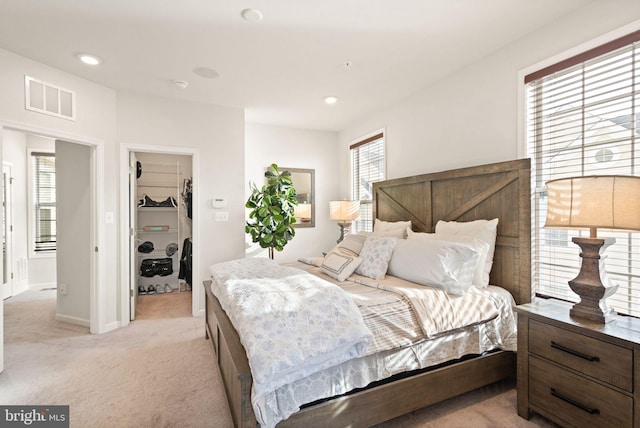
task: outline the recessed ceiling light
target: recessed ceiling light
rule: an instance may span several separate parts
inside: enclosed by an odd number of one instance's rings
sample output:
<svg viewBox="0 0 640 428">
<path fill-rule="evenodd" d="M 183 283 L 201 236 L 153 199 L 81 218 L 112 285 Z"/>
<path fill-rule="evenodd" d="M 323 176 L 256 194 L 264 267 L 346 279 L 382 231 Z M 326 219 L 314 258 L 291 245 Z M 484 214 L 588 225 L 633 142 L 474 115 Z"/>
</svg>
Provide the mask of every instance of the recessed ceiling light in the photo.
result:
<svg viewBox="0 0 640 428">
<path fill-rule="evenodd" d="M 88 65 L 94 65 L 92 66 L 98 65 L 101 63 L 101 59 L 98 57 L 90 54 L 86 54 L 82 53 L 77 55 L 77 58 L 84 63 Z"/>
<path fill-rule="evenodd" d="M 338 97 L 334 96 L 328 96 L 324 98 L 324 102 L 327 104 L 334 104 L 338 102 Z"/>
<path fill-rule="evenodd" d="M 256 9 L 250 8 L 248 8 L 241 11 L 241 15 L 245 20 L 249 22 L 256 23 L 262 21 L 263 17 L 263 16 L 262 12 Z"/>
<path fill-rule="evenodd" d="M 219 73 L 215 70 L 207 67 L 197 67 L 193 69 L 193 72 L 197 75 L 204 78 L 210 79 L 214 79 L 219 77 Z"/>
</svg>

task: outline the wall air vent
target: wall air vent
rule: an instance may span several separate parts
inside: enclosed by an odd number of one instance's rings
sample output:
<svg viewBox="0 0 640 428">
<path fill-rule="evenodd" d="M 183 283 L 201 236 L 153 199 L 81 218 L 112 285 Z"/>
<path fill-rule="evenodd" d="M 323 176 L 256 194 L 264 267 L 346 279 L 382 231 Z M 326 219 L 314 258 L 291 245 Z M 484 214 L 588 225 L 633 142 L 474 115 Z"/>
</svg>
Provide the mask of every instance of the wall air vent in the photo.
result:
<svg viewBox="0 0 640 428">
<path fill-rule="evenodd" d="M 25 76 L 25 109 L 57 117 L 75 121 L 75 92 L 44 82 L 29 76 Z"/>
</svg>

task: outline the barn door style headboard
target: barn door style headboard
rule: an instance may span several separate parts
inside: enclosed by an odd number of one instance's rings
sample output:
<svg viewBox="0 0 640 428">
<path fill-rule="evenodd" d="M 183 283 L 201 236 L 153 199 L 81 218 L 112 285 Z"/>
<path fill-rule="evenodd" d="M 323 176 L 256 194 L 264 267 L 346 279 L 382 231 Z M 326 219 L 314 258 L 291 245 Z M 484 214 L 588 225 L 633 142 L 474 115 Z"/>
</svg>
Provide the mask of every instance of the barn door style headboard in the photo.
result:
<svg viewBox="0 0 640 428">
<path fill-rule="evenodd" d="M 437 221 L 467 221 L 498 218 L 496 249 L 490 279 L 491 284 L 498 285 L 510 291 L 518 304 L 531 302 L 531 214 L 530 159 L 517 160 L 471 167 L 388 180 L 373 184 L 373 217 L 387 221 L 402 221 L 411 220 L 413 230 L 417 232 L 434 232 Z"/>
</svg>

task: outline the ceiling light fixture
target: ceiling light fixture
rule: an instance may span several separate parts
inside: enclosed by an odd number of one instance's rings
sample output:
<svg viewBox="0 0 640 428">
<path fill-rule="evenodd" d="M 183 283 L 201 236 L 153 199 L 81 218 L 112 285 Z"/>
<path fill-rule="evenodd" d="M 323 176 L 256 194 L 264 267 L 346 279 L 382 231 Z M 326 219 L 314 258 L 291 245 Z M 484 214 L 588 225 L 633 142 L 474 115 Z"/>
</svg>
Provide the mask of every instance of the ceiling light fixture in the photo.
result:
<svg viewBox="0 0 640 428">
<path fill-rule="evenodd" d="M 324 102 L 327 104 L 334 104 L 338 102 L 338 97 L 334 96 L 328 96 L 324 98 Z"/>
<path fill-rule="evenodd" d="M 177 87 L 182 89 L 186 89 L 188 87 L 189 83 L 183 80 L 173 80 L 172 83 Z"/>
<path fill-rule="evenodd" d="M 94 66 L 98 65 L 102 62 L 100 58 L 94 55 L 82 53 L 77 55 L 78 59 L 85 64 Z"/>
<path fill-rule="evenodd" d="M 209 79 L 214 79 L 219 77 L 219 73 L 215 70 L 207 67 L 197 67 L 193 69 L 194 74 L 195 74 L 201 77 Z"/>
<path fill-rule="evenodd" d="M 256 9 L 250 8 L 248 8 L 241 11 L 241 15 L 247 22 L 256 23 L 262 21 L 263 17 L 263 16 L 262 12 Z"/>
</svg>

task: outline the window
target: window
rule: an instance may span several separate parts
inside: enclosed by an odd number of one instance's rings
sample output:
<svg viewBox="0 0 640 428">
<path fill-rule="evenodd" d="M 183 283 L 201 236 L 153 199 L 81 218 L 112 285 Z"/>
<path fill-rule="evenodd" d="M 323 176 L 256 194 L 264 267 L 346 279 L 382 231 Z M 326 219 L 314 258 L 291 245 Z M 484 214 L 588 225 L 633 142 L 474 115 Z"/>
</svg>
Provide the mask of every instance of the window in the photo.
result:
<svg viewBox="0 0 640 428">
<path fill-rule="evenodd" d="M 580 299 L 569 289 L 568 282 L 576 276 L 580 268 L 579 247 L 569 241 L 575 236 L 588 236 L 588 231 L 544 229 L 547 201 L 545 184 L 548 180 L 577 176 L 612 174 L 640 176 L 640 31 L 632 34 L 525 77 L 527 104 L 527 144 L 532 163 L 533 198 L 532 203 L 532 280 L 537 294 L 573 301 Z M 619 285 L 617 292 L 606 302 L 620 313 L 640 317 L 640 233 L 601 230 L 597 236 L 615 238 L 617 242 L 606 250 L 606 270 L 610 280 Z"/>
<path fill-rule="evenodd" d="M 360 218 L 355 222 L 354 231 L 373 231 L 372 206 L 372 183 L 385 180 L 385 163 L 384 134 L 381 132 L 351 145 L 352 194 L 352 200 L 360 200 Z"/>
<path fill-rule="evenodd" d="M 31 152 L 32 171 L 33 219 L 33 248 L 35 253 L 51 252 L 56 250 L 56 208 L 55 165 L 55 155 L 51 153 Z"/>
</svg>

